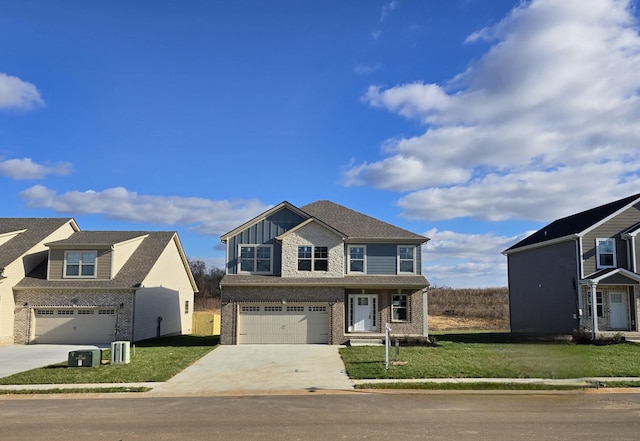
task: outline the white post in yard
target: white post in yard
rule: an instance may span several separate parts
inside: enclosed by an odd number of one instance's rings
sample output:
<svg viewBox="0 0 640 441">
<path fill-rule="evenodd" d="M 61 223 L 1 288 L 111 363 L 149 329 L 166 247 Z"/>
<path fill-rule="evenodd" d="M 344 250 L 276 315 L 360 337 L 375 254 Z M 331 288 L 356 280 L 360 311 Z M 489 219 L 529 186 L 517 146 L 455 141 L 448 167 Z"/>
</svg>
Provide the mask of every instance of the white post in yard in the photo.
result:
<svg viewBox="0 0 640 441">
<path fill-rule="evenodd" d="M 389 349 L 390 343 L 389 339 L 391 330 L 389 323 L 386 323 L 385 326 L 385 369 L 388 370 L 389 364 Z"/>
</svg>

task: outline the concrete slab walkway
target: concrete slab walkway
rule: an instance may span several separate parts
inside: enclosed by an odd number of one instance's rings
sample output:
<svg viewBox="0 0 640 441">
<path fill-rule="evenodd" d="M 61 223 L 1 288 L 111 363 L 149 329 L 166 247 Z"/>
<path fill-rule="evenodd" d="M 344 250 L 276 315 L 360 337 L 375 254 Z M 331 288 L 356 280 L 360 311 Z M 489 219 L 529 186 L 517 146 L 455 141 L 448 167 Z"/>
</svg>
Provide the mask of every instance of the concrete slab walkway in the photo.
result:
<svg viewBox="0 0 640 441">
<path fill-rule="evenodd" d="M 194 395 L 213 394 L 223 392 L 256 392 L 306 390 L 310 391 L 333 390 L 353 390 L 353 384 L 346 374 L 345 368 L 338 351 L 339 346 L 319 345 L 232 345 L 219 347 L 165 383 L 157 385 L 149 394 L 184 395 Z"/>
</svg>

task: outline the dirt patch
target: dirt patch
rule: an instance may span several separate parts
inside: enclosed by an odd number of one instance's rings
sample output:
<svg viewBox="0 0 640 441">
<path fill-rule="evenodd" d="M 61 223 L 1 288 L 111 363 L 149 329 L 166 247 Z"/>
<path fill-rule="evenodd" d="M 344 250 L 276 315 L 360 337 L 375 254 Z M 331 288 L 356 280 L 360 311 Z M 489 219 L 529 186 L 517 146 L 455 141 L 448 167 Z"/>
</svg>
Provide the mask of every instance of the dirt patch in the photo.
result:
<svg viewBox="0 0 640 441">
<path fill-rule="evenodd" d="M 436 331 L 465 330 L 484 330 L 507 331 L 509 330 L 509 324 L 507 320 L 460 317 L 453 316 L 429 315 L 428 322 L 429 330 Z"/>
</svg>

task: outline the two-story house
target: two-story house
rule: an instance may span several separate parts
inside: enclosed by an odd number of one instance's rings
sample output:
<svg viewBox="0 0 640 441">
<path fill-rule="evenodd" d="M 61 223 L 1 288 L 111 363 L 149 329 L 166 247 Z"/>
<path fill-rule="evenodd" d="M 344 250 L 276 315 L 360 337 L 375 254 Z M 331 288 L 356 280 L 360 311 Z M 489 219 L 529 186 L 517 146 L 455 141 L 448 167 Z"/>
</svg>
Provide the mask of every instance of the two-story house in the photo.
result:
<svg viewBox="0 0 640 441">
<path fill-rule="evenodd" d="M 639 331 L 638 322 L 640 311 L 640 244 L 637 237 L 640 232 L 640 193 L 582 212 L 556 220 L 503 252 L 507 256 L 511 329 L 515 333 L 544 333 L 563 334 L 588 331 L 593 337 L 620 332 L 627 335 L 633 335 Z"/>
<path fill-rule="evenodd" d="M 135 341 L 163 335 L 186 334 L 191 332 L 194 293 L 197 289 L 181 244 L 176 232 L 138 231 L 81 231 L 73 219 L 40 219 L 0 218 L 0 266 L 3 270 L 0 282 L 0 344 L 56 343 L 65 344 L 92 344 L 123 340 Z"/>
<path fill-rule="evenodd" d="M 429 239 L 329 201 L 319 201 L 299 208 L 285 201 L 224 235 L 220 238 L 226 246 L 226 273 L 222 281 L 221 344 L 274 343 L 309 343 L 344 344 L 353 339 L 379 338 L 384 335 L 386 322 L 390 324 L 391 332 L 396 335 L 427 336 L 426 305 L 427 279 L 422 275 L 421 246 Z"/>
</svg>

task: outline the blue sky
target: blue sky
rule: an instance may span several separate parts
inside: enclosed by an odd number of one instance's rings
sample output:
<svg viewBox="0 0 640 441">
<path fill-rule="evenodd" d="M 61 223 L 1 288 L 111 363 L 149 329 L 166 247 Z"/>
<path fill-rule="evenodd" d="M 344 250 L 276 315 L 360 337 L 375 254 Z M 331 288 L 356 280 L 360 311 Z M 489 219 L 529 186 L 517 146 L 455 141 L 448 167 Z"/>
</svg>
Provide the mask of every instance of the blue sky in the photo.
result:
<svg viewBox="0 0 640 441">
<path fill-rule="evenodd" d="M 325 198 L 432 238 L 424 253 L 424 273 L 433 285 L 460 287 L 506 286 L 506 258 L 499 252 L 553 219 L 639 192 L 640 40 L 636 2 L 621 0 L 354 0 L 114 1 L 108 2 L 25 0 L 0 0 L 0 123 L 0 187 L 3 191 L 2 217 L 74 217 L 83 230 L 178 230 L 188 257 L 221 267 L 224 255 L 218 236 L 285 199 L 297 206 Z"/>
</svg>

